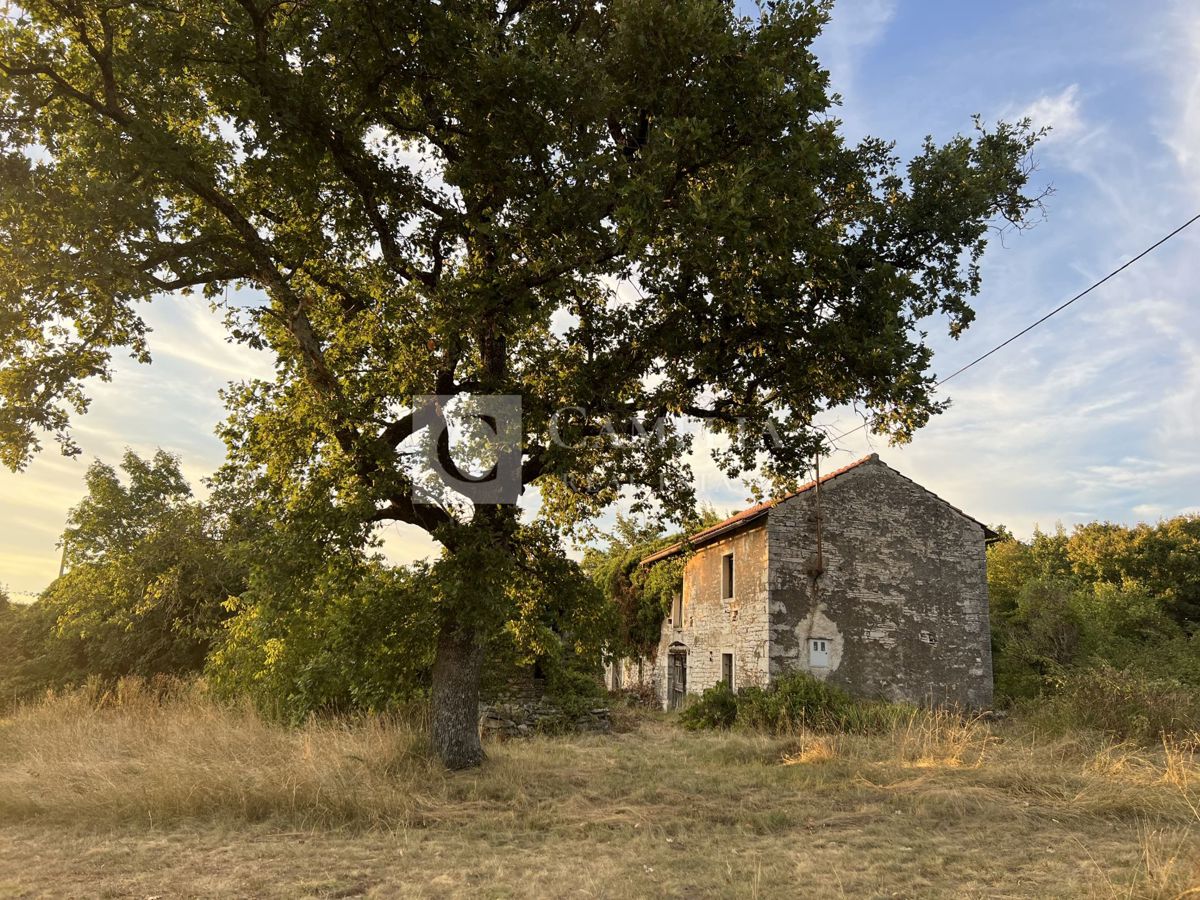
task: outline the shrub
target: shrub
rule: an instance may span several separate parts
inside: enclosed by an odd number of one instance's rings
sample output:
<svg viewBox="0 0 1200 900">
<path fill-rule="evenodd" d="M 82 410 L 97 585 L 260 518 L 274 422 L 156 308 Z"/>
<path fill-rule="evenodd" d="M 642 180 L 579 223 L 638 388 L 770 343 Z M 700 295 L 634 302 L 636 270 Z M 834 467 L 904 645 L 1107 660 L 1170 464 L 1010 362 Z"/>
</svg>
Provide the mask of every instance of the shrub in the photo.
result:
<svg viewBox="0 0 1200 900">
<path fill-rule="evenodd" d="M 911 707 L 881 702 L 856 700 L 842 690 L 803 672 L 786 674 L 768 688 L 752 686 L 744 688 L 735 694 L 722 682 L 707 690 L 683 711 L 680 721 L 689 730 L 738 727 L 778 734 L 790 733 L 800 729 L 869 733 L 885 730 L 912 711 Z"/>
<path fill-rule="evenodd" d="M 699 730 L 709 728 L 727 729 L 732 727 L 739 714 L 739 699 L 725 682 L 720 682 L 705 690 L 698 699 L 687 705 L 681 714 L 682 725 L 689 730 Z"/>
<path fill-rule="evenodd" d="M 565 650 L 542 658 L 541 663 L 546 672 L 546 685 L 545 698 L 559 708 L 566 717 L 571 720 L 593 708 L 606 705 L 606 693 L 602 685 L 600 672 L 590 665 L 591 660 Z"/>
<path fill-rule="evenodd" d="M 1056 679 L 1057 692 L 1052 696 L 1026 709 L 1033 721 L 1058 731 L 1068 731 L 1083 728 L 1098 731 L 1118 740 L 1156 745 L 1166 737 L 1191 741 L 1200 739 L 1200 698 L 1193 687 L 1176 679 L 1152 677 L 1133 669 L 1118 669 L 1100 663 L 1094 667 L 1072 671 Z"/>
<path fill-rule="evenodd" d="M 824 730 L 841 730 L 856 704 L 845 692 L 806 673 L 797 672 L 784 675 L 767 689 L 752 687 L 743 689 L 738 699 L 739 722 L 747 727 L 777 733 L 793 731 L 802 727 Z"/>
<path fill-rule="evenodd" d="M 207 663 L 206 674 L 215 694 L 224 700 L 247 696 L 264 712 L 298 724 L 313 712 L 382 711 L 420 699 L 427 689 L 436 631 L 426 569 L 419 564 L 407 569 L 390 569 L 379 561 L 330 555 L 323 569 L 305 586 L 287 582 L 273 583 L 256 573 L 250 592 L 230 605 L 234 613 Z"/>
</svg>

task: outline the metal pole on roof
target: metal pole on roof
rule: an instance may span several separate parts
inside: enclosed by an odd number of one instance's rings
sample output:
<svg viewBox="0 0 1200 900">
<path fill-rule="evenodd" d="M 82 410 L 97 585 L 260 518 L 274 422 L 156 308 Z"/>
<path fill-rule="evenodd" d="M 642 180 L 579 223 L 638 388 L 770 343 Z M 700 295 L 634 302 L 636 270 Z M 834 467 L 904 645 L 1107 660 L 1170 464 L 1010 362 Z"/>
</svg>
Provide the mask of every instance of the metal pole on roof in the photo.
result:
<svg viewBox="0 0 1200 900">
<path fill-rule="evenodd" d="M 822 529 L 821 482 L 819 463 L 820 455 L 819 450 L 815 456 L 815 492 L 816 514 L 816 535 L 817 557 L 816 565 L 813 575 L 814 581 L 823 574 L 824 569 L 823 556 Z"/>
</svg>

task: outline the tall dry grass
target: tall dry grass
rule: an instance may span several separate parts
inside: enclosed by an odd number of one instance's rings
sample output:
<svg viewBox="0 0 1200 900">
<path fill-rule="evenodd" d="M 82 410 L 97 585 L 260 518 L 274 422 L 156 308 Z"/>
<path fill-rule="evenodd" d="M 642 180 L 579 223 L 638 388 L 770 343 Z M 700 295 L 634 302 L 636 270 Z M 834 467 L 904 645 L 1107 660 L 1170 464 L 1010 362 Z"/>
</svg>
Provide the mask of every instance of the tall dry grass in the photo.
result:
<svg viewBox="0 0 1200 900">
<path fill-rule="evenodd" d="M 0 723 L 0 821 L 40 820 L 79 823 L 167 822 L 192 819 L 252 822 L 275 819 L 306 829 L 350 824 L 383 825 L 419 820 L 425 795 L 420 786 L 437 783 L 442 775 L 426 754 L 421 724 L 395 717 L 367 717 L 339 720 L 314 720 L 294 729 L 264 720 L 251 706 L 222 706 L 207 696 L 201 683 L 148 684 L 128 678 L 111 690 L 83 689 L 24 705 Z"/>
<path fill-rule="evenodd" d="M 265 720 L 251 708 L 218 704 L 197 684 L 148 685 L 128 680 L 112 691 L 82 690 L 22 706 L 0 722 L 0 826 L 100 829 L 122 826 L 241 828 L 258 822 L 286 832 L 372 831 L 440 836 L 442 852 L 480 863 L 530 841 L 573 854 L 590 841 L 609 849 L 624 835 L 658 836 L 637 846 L 661 879 L 669 869 L 681 893 L 732 876 L 703 848 L 716 845 L 755 855 L 764 846 L 791 847 L 789 834 L 811 840 L 819 827 L 841 835 L 837 844 L 820 843 L 825 876 L 869 886 L 849 874 L 865 854 L 879 872 L 894 867 L 900 893 L 920 888 L 920 865 L 906 845 L 951 855 L 970 845 L 979 865 L 955 872 L 987 882 L 1016 865 L 1028 883 L 1055 846 L 1087 863 L 1092 894 L 1175 898 L 1200 883 L 1200 764 L 1192 743 L 1169 741 L 1157 748 L 1113 743 L 1089 732 L 1051 737 L 1026 727 L 914 710 L 897 716 L 889 728 L 865 734 L 800 732 L 779 737 L 744 732 L 690 733 L 662 714 L 623 710 L 618 734 L 547 738 L 489 745 L 489 760 L 480 771 L 450 774 L 427 756 L 423 724 L 410 716 L 315 719 L 292 729 Z M 789 866 L 814 866 L 796 845 L 797 861 L 764 864 L 764 884 L 777 886 Z M 611 874 L 637 885 L 621 854 L 608 854 Z M 688 865 L 681 864 L 671 841 L 687 842 Z"/>
</svg>

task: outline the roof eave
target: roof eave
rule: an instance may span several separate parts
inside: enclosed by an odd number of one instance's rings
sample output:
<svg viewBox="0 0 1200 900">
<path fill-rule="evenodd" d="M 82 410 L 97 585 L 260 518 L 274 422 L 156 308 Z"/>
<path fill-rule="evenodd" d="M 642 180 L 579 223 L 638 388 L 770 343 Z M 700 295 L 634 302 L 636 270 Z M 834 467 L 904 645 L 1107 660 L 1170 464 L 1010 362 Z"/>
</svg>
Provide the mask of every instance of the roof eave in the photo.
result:
<svg viewBox="0 0 1200 900">
<path fill-rule="evenodd" d="M 669 558 L 685 551 L 690 548 L 702 547 L 757 521 L 765 516 L 770 512 L 770 508 L 765 508 L 744 517 L 698 539 L 681 541 L 648 555 L 640 560 L 640 565 L 649 565 Z"/>
</svg>

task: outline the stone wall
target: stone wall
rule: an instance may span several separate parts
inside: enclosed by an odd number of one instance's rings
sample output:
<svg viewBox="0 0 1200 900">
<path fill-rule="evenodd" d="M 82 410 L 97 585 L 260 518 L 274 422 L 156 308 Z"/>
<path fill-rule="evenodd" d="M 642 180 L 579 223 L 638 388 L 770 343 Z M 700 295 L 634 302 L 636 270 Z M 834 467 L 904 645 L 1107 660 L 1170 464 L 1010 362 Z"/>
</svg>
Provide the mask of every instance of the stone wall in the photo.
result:
<svg viewBox="0 0 1200 900">
<path fill-rule="evenodd" d="M 628 690 L 644 686 L 652 687 L 657 694 L 657 668 L 653 657 L 640 658 L 627 658 L 612 660 L 606 664 L 604 671 L 604 685 L 607 690 L 612 691 Z"/>
<path fill-rule="evenodd" d="M 897 701 L 989 707 L 993 699 L 984 533 L 981 526 L 875 458 L 825 483 L 821 490 L 823 573 L 816 580 L 810 574 L 816 566 L 816 492 L 811 490 L 783 502 L 768 514 L 770 586 L 770 676 L 793 670 L 808 670 L 859 695 Z M 826 640 L 827 666 L 813 666 L 813 639 Z"/>
<path fill-rule="evenodd" d="M 481 703 L 479 711 L 481 736 L 502 739 L 531 736 L 537 734 L 559 734 L 567 732 L 607 732 L 611 730 L 609 710 L 603 706 L 570 713 L 544 699 L 534 700 Z"/>
</svg>

